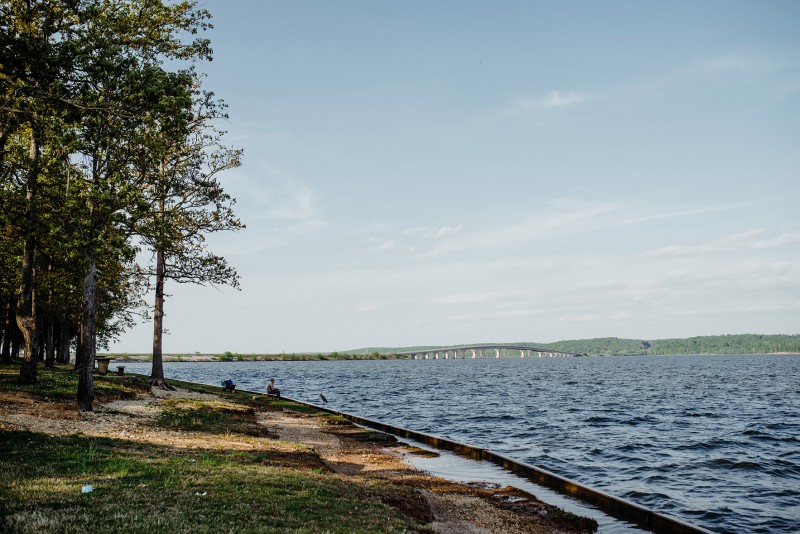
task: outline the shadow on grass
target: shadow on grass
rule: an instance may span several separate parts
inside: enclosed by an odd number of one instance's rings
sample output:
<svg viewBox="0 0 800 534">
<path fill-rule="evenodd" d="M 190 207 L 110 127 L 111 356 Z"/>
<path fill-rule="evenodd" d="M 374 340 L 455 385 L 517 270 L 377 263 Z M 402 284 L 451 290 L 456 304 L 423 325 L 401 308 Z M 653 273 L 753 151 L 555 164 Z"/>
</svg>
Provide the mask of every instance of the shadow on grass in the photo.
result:
<svg viewBox="0 0 800 534">
<path fill-rule="evenodd" d="M 232 531 L 367 532 L 428 532 L 427 528 L 400 510 L 405 502 L 415 502 L 419 497 L 412 489 L 374 481 L 350 482 L 328 472 L 313 453 L 264 452 L 179 449 L 118 439 L 71 436 L 57 438 L 35 433 L 0 431 L 0 510 L 0 530 L 7 532 L 47 532 L 84 531 L 125 532 L 150 530 L 208 532 Z M 81 487 L 90 485 L 94 488 L 90 493 L 81 493 Z"/>
<path fill-rule="evenodd" d="M 52 368 L 38 368 L 37 373 L 38 382 L 33 385 L 19 385 L 17 381 L 19 374 L 19 364 L 14 363 L 0 365 L 0 391 L 7 391 L 24 393 L 45 400 L 55 402 L 74 402 L 76 398 L 78 379 L 78 374 L 71 366 L 63 365 L 58 365 Z M 104 376 L 94 375 L 94 384 L 95 394 L 97 402 L 104 402 L 119 399 L 131 399 L 142 393 L 149 392 L 149 384 L 146 378 L 134 375 L 125 376 L 108 375 Z"/>
<path fill-rule="evenodd" d="M 157 427 L 174 430 L 210 432 L 216 434 L 223 434 L 234 432 L 257 437 L 269 437 L 274 439 L 278 438 L 257 422 L 256 412 L 254 408 L 226 402 L 189 400 L 185 399 L 166 399 L 161 402 L 162 411 L 155 423 Z"/>
</svg>

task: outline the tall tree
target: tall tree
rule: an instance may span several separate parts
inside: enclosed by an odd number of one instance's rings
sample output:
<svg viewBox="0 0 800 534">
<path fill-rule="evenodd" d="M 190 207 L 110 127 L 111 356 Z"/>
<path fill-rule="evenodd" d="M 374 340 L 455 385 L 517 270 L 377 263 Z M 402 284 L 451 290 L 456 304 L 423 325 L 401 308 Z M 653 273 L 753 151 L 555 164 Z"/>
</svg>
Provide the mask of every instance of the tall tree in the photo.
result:
<svg viewBox="0 0 800 534">
<path fill-rule="evenodd" d="M 36 382 L 36 360 L 42 335 L 40 323 L 47 324 L 48 363 L 53 361 L 56 309 L 61 321 L 61 360 L 75 323 L 74 300 L 81 293 L 78 405 L 88 411 L 94 398 L 92 372 L 98 337 L 110 335 L 129 322 L 136 282 L 132 267 L 131 223 L 148 204 L 142 195 L 145 177 L 139 172 L 153 116 L 162 98 L 147 85 L 148 72 L 159 69 L 165 60 L 193 62 L 211 58 L 209 41 L 196 35 L 209 27 L 210 15 L 193 0 L 4 0 L 0 5 L 0 199 L 4 213 L 10 204 L 15 216 L 0 220 L 0 230 L 14 239 L 16 254 L 2 256 L 4 271 L 17 262 L 19 277 L 0 275 L 18 283 L 18 298 L 2 307 L 16 314 L 15 321 L 25 340 L 25 356 L 20 371 L 20 383 Z M 46 321 L 37 309 L 37 293 L 48 301 Z M 75 292 L 76 265 L 81 267 L 82 290 Z M 62 241 L 51 241 L 56 234 Z"/>
<path fill-rule="evenodd" d="M 171 96 L 162 100 L 162 116 L 154 116 L 148 144 L 150 148 L 142 172 L 149 177 L 147 192 L 150 209 L 137 226 L 141 239 L 152 252 L 154 264 L 149 272 L 154 277 L 155 299 L 153 314 L 153 361 L 150 380 L 152 386 L 170 389 L 164 378 L 163 363 L 164 281 L 212 285 L 227 284 L 238 288 L 238 275 L 224 258 L 209 251 L 205 243 L 205 235 L 221 231 L 235 231 L 244 227 L 232 210 L 234 199 L 224 191 L 219 179 L 222 172 L 239 166 L 242 151 L 222 145 L 223 132 L 214 128 L 213 121 L 227 118 L 224 103 L 213 100 L 213 94 L 199 90 L 197 79 L 188 73 L 172 75 L 163 72 L 161 78 L 165 86 L 184 90 L 194 98 L 189 100 L 190 109 L 179 109 L 188 102 L 173 91 L 163 91 Z"/>
<path fill-rule="evenodd" d="M 94 110 L 88 117 L 84 117 L 82 133 L 87 161 L 89 212 L 86 217 L 86 243 L 83 309 L 81 321 L 81 362 L 79 366 L 78 404 L 80 410 L 91 410 L 94 396 L 92 372 L 96 350 L 97 300 L 97 253 L 99 246 L 130 220 L 138 218 L 141 206 L 142 176 L 132 168 L 135 161 L 140 160 L 146 146 L 143 142 L 150 116 L 159 98 L 155 98 L 149 84 L 149 73 L 164 59 L 198 60 L 211 57 L 207 39 L 197 39 L 187 42 L 182 38 L 184 34 L 192 35 L 207 26 L 208 13 L 196 8 L 196 3 L 190 0 L 168 5 L 161 0 L 129 0 L 125 2 L 97 0 L 99 8 L 87 24 L 86 53 L 78 57 L 87 59 L 84 65 L 88 83 L 83 84 L 81 94 L 89 109 Z M 126 244 L 121 241 L 119 250 Z"/>
<path fill-rule="evenodd" d="M 23 244 L 19 297 L 16 309 L 16 322 L 24 337 L 25 353 L 19 376 L 19 383 L 27 384 L 36 383 L 36 357 L 39 351 L 40 335 L 36 316 L 35 273 L 38 232 L 38 195 L 40 175 L 42 171 L 42 148 L 49 134 L 56 130 L 63 114 L 62 102 L 66 94 L 65 74 L 70 69 L 72 54 L 67 37 L 75 2 L 40 2 L 9 0 L 0 8 L 0 46 L 3 52 L 0 76 L 0 114 L 3 124 L 0 128 L 0 153 L 3 157 L 0 173 L 5 180 L 10 174 L 7 168 L 8 142 L 12 135 L 20 136 L 26 140 L 26 158 L 17 161 L 25 194 L 24 213 L 20 227 Z"/>
</svg>

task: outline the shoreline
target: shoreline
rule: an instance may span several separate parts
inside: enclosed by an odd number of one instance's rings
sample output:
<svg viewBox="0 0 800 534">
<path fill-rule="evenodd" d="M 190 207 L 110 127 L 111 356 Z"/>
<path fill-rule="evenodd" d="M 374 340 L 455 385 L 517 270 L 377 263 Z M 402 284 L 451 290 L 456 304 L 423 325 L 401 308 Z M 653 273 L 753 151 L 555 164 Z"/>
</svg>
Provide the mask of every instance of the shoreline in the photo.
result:
<svg viewBox="0 0 800 534">
<path fill-rule="evenodd" d="M 413 360 L 407 356 L 384 354 L 380 355 L 366 354 L 255 354 L 236 354 L 231 357 L 221 354 L 194 354 L 174 353 L 176 354 L 163 354 L 162 361 L 166 363 L 198 363 L 215 362 L 219 363 L 269 361 L 350 361 L 373 360 Z M 635 358 L 645 356 L 670 356 L 681 357 L 704 356 L 731 356 L 754 355 L 758 356 L 781 355 L 796 355 L 800 356 L 800 352 L 771 352 L 769 353 L 732 353 L 664 354 L 615 355 L 584 355 L 580 357 L 617 357 Z M 109 357 L 113 363 L 146 363 L 152 361 L 152 354 L 106 353 L 98 353 L 97 357 Z M 499 359 L 520 359 L 513 357 L 507 357 Z M 494 358 L 480 358 L 484 359 L 496 359 Z"/>
<path fill-rule="evenodd" d="M 145 388 L 146 377 L 135 375 L 97 377 L 95 412 L 77 412 L 73 397 L 53 384 L 70 385 L 75 373 L 69 368 L 42 371 L 39 386 L 14 386 L 16 366 L 0 366 L 0 440 L 6 453 L 0 460 L 4 532 L 54 532 L 89 526 L 105 531 L 124 531 L 131 521 L 156 528 L 161 514 L 179 523 L 159 530 L 182 531 L 201 524 L 200 530 L 216 530 L 216 515 L 233 507 L 237 528 L 260 530 L 286 520 L 285 529 L 296 531 L 397 531 L 453 533 L 471 531 L 506 532 L 594 532 L 596 522 L 567 513 L 517 488 L 483 484 L 462 484 L 421 473 L 402 458 L 407 455 L 432 453 L 411 447 L 382 432 L 364 429 L 337 415 L 251 393 L 224 393 L 217 387 L 170 380 L 177 392 Z M 33 444 L 48 460 L 32 460 L 29 446 Z M 43 476 L 49 481 L 44 487 L 37 483 Z M 81 488 L 91 487 L 89 495 L 81 495 Z M 234 486 L 226 478 L 243 479 Z M 36 517 L 48 517 L 44 526 Z"/>
</svg>

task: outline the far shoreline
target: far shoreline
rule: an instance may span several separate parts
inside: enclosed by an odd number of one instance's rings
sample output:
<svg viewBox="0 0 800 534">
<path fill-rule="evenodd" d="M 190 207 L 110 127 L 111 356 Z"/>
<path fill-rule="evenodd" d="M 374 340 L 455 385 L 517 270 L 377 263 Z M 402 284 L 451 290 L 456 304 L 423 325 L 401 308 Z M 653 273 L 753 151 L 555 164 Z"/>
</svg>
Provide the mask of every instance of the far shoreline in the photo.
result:
<svg viewBox="0 0 800 534">
<path fill-rule="evenodd" d="M 162 355 L 162 361 L 166 363 L 237 362 L 278 361 L 343 361 L 366 360 L 411 360 L 407 355 L 383 354 L 379 353 L 365 354 L 345 354 L 341 353 L 321 354 L 235 354 L 225 353 L 221 354 L 201 353 L 188 354 L 184 353 Z M 641 356 L 729 356 L 752 355 L 762 356 L 775 355 L 800 355 L 800 352 L 770 352 L 766 353 L 711 353 L 689 354 L 652 354 L 622 355 L 606 354 L 580 355 L 580 357 L 606 357 L 615 356 L 635 358 Z M 98 357 L 110 358 L 116 363 L 146 363 L 152 361 L 152 354 L 112 353 L 98 353 Z M 520 359 L 513 357 L 506 357 L 500 359 Z M 494 358 L 480 358 L 484 359 L 496 359 Z"/>
</svg>

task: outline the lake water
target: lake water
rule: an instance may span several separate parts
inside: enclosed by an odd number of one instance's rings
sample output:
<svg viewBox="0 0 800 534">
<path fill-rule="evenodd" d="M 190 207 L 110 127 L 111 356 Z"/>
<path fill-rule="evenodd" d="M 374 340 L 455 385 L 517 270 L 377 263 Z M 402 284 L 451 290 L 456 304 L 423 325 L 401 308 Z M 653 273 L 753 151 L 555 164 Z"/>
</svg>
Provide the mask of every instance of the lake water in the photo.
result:
<svg viewBox="0 0 800 534">
<path fill-rule="evenodd" d="M 387 423 L 445 437 L 497 452 L 717 532 L 800 532 L 800 355 L 738 355 L 734 356 L 663 356 L 503 359 L 270 362 L 165 363 L 165 377 L 217 385 L 231 377 L 241 389 L 265 391 L 268 379 L 274 375 L 285 396 L 319 404 L 319 393 L 324 391 L 329 407 Z M 149 374 L 150 364 L 125 364 L 128 371 Z"/>
</svg>

